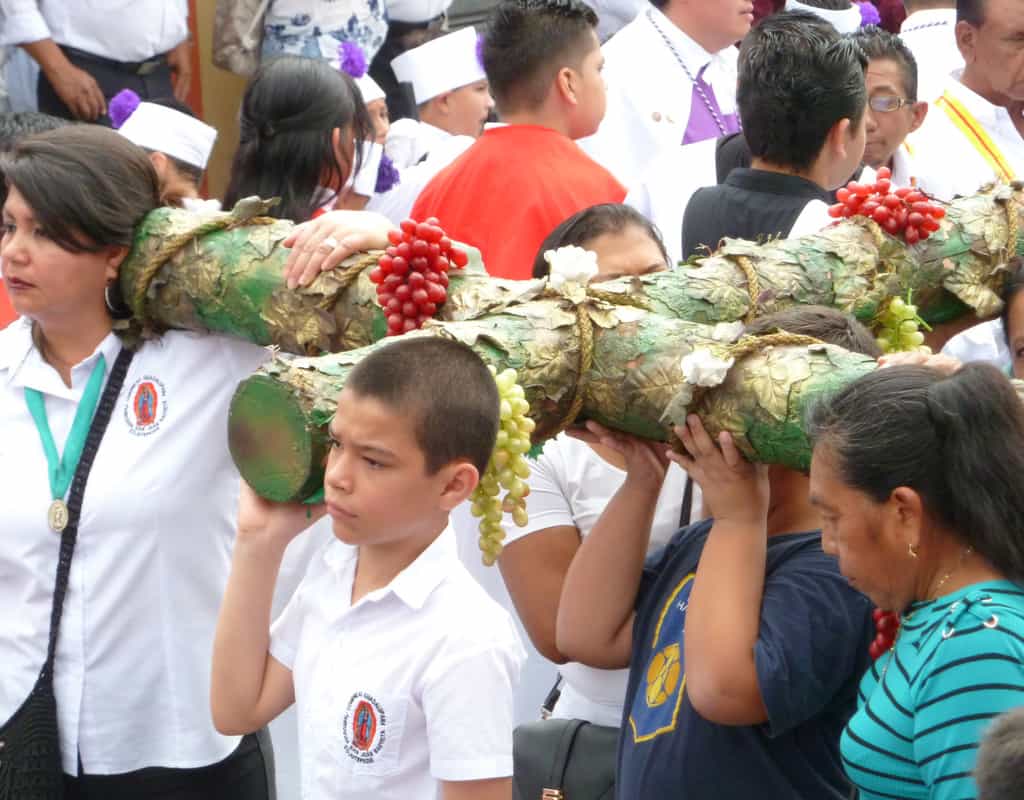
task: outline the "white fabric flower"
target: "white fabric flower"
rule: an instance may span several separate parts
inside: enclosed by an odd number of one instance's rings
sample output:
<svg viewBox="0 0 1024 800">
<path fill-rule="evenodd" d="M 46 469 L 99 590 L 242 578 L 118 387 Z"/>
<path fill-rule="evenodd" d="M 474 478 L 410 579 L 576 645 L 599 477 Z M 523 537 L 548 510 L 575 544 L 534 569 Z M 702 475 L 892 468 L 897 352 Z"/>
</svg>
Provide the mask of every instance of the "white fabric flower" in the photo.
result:
<svg viewBox="0 0 1024 800">
<path fill-rule="evenodd" d="M 736 359 L 731 358 L 724 360 L 717 357 L 708 349 L 699 349 L 684 356 L 681 361 L 682 372 L 687 383 L 693 386 L 710 387 L 717 386 L 724 382 L 729 370 L 733 365 Z"/>
<path fill-rule="evenodd" d="M 585 286 L 598 272 L 597 257 L 596 253 L 576 246 L 570 245 L 553 250 L 549 250 L 544 253 L 544 259 L 549 265 L 550 269 L 549 284 L 556 289 L 560 289 L 566 284 L 573 283 Z"/>
</svg>

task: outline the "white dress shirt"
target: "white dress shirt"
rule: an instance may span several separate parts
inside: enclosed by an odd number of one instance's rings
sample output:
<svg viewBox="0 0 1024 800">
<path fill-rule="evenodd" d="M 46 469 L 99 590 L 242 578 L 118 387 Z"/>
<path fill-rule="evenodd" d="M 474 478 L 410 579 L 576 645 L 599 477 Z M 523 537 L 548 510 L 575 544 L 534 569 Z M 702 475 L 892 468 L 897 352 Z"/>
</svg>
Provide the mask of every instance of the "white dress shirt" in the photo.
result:
<svg viewBox="0 0 1024 800">
<path fill-rule="evenodd" d="M 682 261 L 682 221 L 690 198 L 701 187 L 717 185 L 716 150 L 718 139 L 709 139 L 704 141 L 682 146 L 673 145 L 659 153 L 644 171 L 640 180 L 630 188 L 624 203 L 635 208 L 655 225 L 661 234 L 672 267 Z"/>
<path fill-rule="evenodd" d="M 957 195 L 965 196 L 975 194 L 982 185 L 996 180 L 998 174 L 960 129 L 955 126 L 942 106 L 933 104 L 922 127 L 908 137 L 908 142 L 913 151 L 919 186 L 924 192 L 947 202 Z M 964 105 L 994 142 L 1018 179 L 1024 178 L 1024 139 L 1018 131 L 1006 108 L 994 105 L 962 84 L 956 72 L 946 83 L 946 90 Z"/>
<path fill-rule="evenodd" d="M 0 0 L 0 44 L 23 44 L 50 38 L 60 44 L 114 60 L 128 62 L 142 61 L 167 52 L 188 37 L 188 0 Z"/>
<path fill-rule="evenodd" d="M 374 193 L 365 209 L 382 214 L 397 225 L 409 217 L 416 200 L 431 179 L 453 162 L 476 141 L 473 137 L 462 135 L 453 135 L 430 124 L 409 119 L 401 119 L 392 124 L 384 150 L 400 170 L 400 180 L 397 186 L 385 193 Z"/>
<path fill-rule="evenodd" d="M 313 559 L 306 577 L 272 628 L 271 654 L 292 672 L 297 709 L 302 797 L 306 800 L 435 800 L 439 781 L 470 781 L 512 775 L 513 693 L 525 655 L 509 615 L 488 597 L 459 561 L 454 531 L 449 527 L 411 564 L 383 588 L 369 593 L 352 606 L 350 599 L 359 550 L 334 540 Z"/>
<path fill-rule="evenodd" d="M 995 319 L 974 326 L 963 331 L 950 339 L 942 349 L 942 353 L 956 358 L 964 363 L 979 361 L 993 364 L 1008 374 L 1012 374 L 1013 356 L 1006 342 L 1005 330 L 1001 319 Z"/>
<path fill-rule="evenodd" d="M 54 673 L 64 771 L 77 775 L 79 754 L 86 774 L 121 773 L 154 766 L 188 768 L 208 765 L 227 757 L 239 740 L 215 732 L 209 712 L 210 653 L 235 530 L 239 477 L 227 450 L 227 408 L 238 382 L 267 357 L 264 348 L 231 339 L 172 331 L 140 348 L 131 365 L 88 480 L 60 630 Z M 74 367 L 69 389 L 32 344 L 30 322 L 22 317 L 0 332 L 0 722 L 6 721 L 26 698 L 45 659 L 60 537 L 49 529 L 46 517 L 51 500 L 46 457 L 25 401 L 24 388 L 35 388 L 44 395 L 48 419 L 58 451 L 62 452 L 84 387 L 101 352 L 110 372 L 121 345 L 111 333 L 88 358 Z M 300 571 L 290 563 L 285 573 Z"/>
<path fill-rule="evenodd" d="M 918 10 L 906 18 L 901 26 L 900 37 L 911 51 L 917 64 L 918 86 L 918 100 L 932 101 L 942 94 L 947 78 L 952 72 L 963 68 L 964 62 L 955 39 L 956 9 L 952 8 Z"/>
<path fill-rule="evenodd" d="M 641 13 L 603 46 L 608 103 L 605 116 L 597 133 L 579 142 L 582 148 L 626 186 L 636 185 L 652 157 L 668 147 L 681 145 L 689 123 L 693 86 L 676 56 L 681 58 L 694 77 L 705 67 L 704 80 L 710 83 L 723 116 L 736 112 L 737 50 L 731 46 L 714 54 L 708 53 L 652 5 L 650 9 L 659 27 L 673 44 L 675 54 L 646 13 Z"/>
</svg>

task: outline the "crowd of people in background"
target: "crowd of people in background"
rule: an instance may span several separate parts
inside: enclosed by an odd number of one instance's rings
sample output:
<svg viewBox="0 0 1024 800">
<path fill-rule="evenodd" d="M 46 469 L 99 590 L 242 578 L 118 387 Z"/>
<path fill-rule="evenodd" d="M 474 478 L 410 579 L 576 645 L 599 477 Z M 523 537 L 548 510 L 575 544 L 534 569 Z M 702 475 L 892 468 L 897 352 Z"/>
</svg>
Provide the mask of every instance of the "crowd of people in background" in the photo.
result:
<svg viewBox="0 0 1024 800">
<path fill-rule="evenodd" d="M 295 222 L 285 279 L 294 290 L 359 250 L 383 249 L 402 220 L 436 218 L 448 236 L 478 248 L 490 276 L 514 280 L 549 277 L 552 251 L 574 246 L 595 253 L 596 281 L 666 272 L 713 252 L 723 240 L 812 236 L 835 222 L 830 208 L 849 181 L 914 188 L 941 203 L 1024 178 L 1024 0 L 496 0 L 484 25 L 450 29 L 450 0 L 218 0 L 211 59 L 247 78 L 226 190 L 209 197 L 206 171 L 219 133 L 188 106 L 193 64 L 187 0 L 0 0 L 0 62 L 8 109 L 0 114 L 0 768 L 11 723 L 41 686 L 55 694 L 65 798 L 184 800 L 335 798 L 511 800 L 529 748 L 513 746 L 519 682 L 530 662 L 548 665 L 544 719 L 582 721 L 610 733 L 614 747 L 588 752 L 587 768 L 614 776 L 616 798 L 1013 800 L 1024 797 L 1024 449 L 1024 406 L 1009 378 L 1024 379 L 1024 263 L 1010 261 L 1000 318 L 935 330 L 935 355 L 882 356 L 874 336 L 853 317 L 828 307 L 800 306 L 749 322 L 749 336 L 785 329 L 881 361 L 881 367 L 814 408 L 807 423 L 814 449 L 809 472 L 748 463 L 728 434 L 712 439 L 696 416 L 674 429 L 680 452 L 587 422 L 547 441 L 533 464 L 526 527 L 510 526 L 495 591 L 468 563 L 476 536 L 467 502 L 488 463 L 500 421 L 495 381 L 472 349 L 444 339 L 404 338 L 364 359 L 348 377 L 331 424 L 323 506 L 271 504 L 239 481 L 224 425 L 235 386 L 270 357 L 264 348 L 220 335 L 167 331 L 157 341 L 125 342 L 118 274 L 142 219 L 164 205 L 210 216 L 254 195 L 279 201 L 266 213 Z M 279 785 L 267 725 L 295 705 L 299 780 Z M 900 615 L 898 636 L 873 659 L 880 610 Z M 84 451 L 87 492 L 71 481 Z"/>
</svg>

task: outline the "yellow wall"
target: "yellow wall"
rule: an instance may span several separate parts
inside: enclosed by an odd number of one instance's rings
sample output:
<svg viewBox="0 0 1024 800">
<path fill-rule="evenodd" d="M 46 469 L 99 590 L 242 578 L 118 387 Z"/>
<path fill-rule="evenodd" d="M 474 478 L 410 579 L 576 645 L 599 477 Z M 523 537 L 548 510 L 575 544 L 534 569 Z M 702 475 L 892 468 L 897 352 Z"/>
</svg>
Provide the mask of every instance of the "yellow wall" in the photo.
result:
<svg viewBox="0 0 1024 800">
<path fill-rule="evenodd" d="M 246 80 L 212 65 L 212 34 L 215 4 L 214 0 L 196 0 L 196 29 L 199 51 L 203 119 L 218 130 L 218 138 L 208 166 L 208 193 L 210 197 L 220 198 L 226 188 L 232 157 L 238 141 L 238 112 Z"/>
</svg>

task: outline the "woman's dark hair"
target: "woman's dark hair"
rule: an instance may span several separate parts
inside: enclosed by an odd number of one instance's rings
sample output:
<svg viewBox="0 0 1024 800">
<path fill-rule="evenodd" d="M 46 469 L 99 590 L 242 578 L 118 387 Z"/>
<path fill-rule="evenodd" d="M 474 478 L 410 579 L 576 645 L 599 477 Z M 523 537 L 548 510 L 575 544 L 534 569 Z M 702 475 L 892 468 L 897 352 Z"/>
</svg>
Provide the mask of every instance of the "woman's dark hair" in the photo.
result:
<svg viewBox="0 0 1024 800">
<path fill-rule="evenodd" d="M 886 502 L 897 487 L 909 487 L 919 494 L 929 516 L 975 550 L 1011 580 L 1024 581 L 1024 495 L 1020 483 L 1024 470 L 1024 406 L 1006 377 L 988 363 L 969 363 L 950 376 L 924 366 L 893 366 L 872 372 L 843 389 L 835 397 L 811 409 L 808 428 L 813 442 L 828 448 L 843 482 L 879 503 Z"/>
<path fill-rule="evenodd" d="M 560 223 L 545 239 L 540 246 L 533 265 L 533 278 L 543 278 L 549 274 L 550 268 L 544 257 L 545 252 L 572 245 L 580 246 L 602 235 L 618 233 L 631 226 L 635 226 L 644 230 L 657 245 L 667 267 L 669 263 L 669 258 L 660 234 L 655 226 L 645 217 L 633 208 L 622 204 L 607 203 L 592 206 L 577 213 Z"/>
<path fill-rule="evenodd" d="M 1002 292 L 1003 307 L 1001 316 L 1005 340 L 1012 353 L 1010 326 L 1010 307 L 1012 302 L 1024 289 L 1024 260 L 1016 256 L 1008 263 L 1011 269 L 1010 276 Z"/>
<path fill-rule="evenodd" d="M 744 329 L 747 335 L 760 336 L 782 331 L 789 333 L 810 336 L 852 352 L 869 356 L 876 359 L 883 354 L 873 334 L 862 324 L 850 315 L 830 307 L 811 305 L 800 305 L 756 318 Z"/>
<path fill-rule="evenodd" d="M 300 222 L 308 220 L 325 199 L 317 197 L 317 188 L 323 185 L 342 187 L 349 176 L 361 166 L 363 142 L 373 140 L 372 124 L 358 90 L 351 78 L 318 59 L 284 56 L 264 64 L 251 79 L 243 98 L 240 114 L 240 138 L 223 203 L 228 210 L 242 198 L 254 195 L 264 198 L 279 197 L 281 202 L 270 212 L 274 216 Z M 331 133 L 337 128 L 350 132 L 355 142 L 355 163 L 341 163 L 336 156 Z"/>
<path fill-rule="evenodd" d="M 33 212 L 36 222 L 45 235 L 61 247 L 72 252 L 96 252 L 110 245 L 131 247 L 136 227 L 149 212 L 161 205 L 159 179 L 145 151 L 111 129 L 90 125 L 72 125 L 21 139 L 0 161 L 0 169 L 7 187 L 17 189 Z"/>
</svg>

